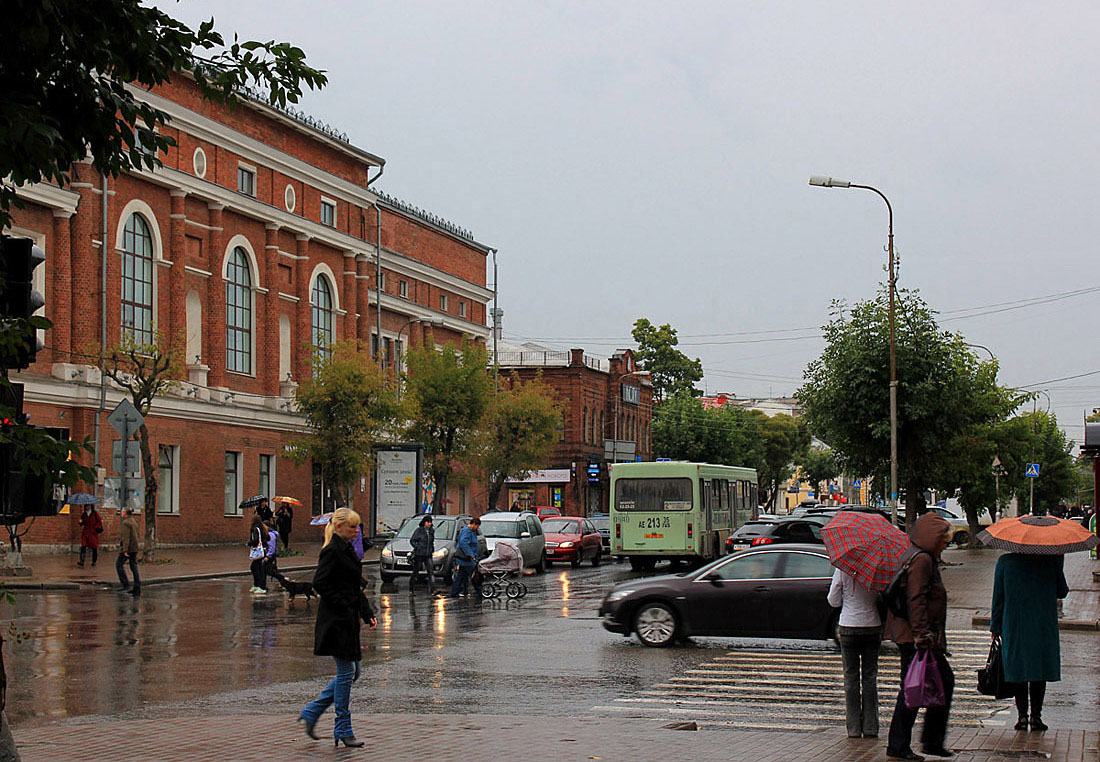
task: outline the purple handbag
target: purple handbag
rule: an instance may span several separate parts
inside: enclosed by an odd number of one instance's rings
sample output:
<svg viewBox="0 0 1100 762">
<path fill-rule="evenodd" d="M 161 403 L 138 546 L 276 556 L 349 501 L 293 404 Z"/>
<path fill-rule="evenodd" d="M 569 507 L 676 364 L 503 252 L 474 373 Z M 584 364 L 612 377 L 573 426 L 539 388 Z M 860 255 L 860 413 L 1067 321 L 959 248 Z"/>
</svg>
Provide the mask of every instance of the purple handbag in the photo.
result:
<svg viewBox="0 0 1100 762">
<path fill-rule="evenodd" d="M 907 671 L 903 685 L 906 706 L 910 709 L 924 707 L 942 706 L 946 703 L 942 680 L 936 659 L 931 650 L 918 650 Z"/>
</svg>

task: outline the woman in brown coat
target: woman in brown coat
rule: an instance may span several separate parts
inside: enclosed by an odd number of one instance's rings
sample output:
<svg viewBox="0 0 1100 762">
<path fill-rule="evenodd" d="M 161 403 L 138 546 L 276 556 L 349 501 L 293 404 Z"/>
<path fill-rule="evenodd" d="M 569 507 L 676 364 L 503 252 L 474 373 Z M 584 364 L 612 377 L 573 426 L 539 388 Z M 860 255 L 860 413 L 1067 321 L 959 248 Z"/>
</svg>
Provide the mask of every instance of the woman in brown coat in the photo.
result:
<svg viewBox="0 0 1100 762">
<path fill-rule="evenodd" d="M 911 540 L 919 551 L 909 563 L 906 584 L 908 603 L 908 619 L 889 615 L 885 634 L 898 645 L 901 657 L 901 678 L 903 684 L 908 669 L 918 650 L 928 650 L 933 654 L 941 675 L 945 697 L 945 706 L 926 708 L 922 740 L 924 754 L 940 757 L 955 756 L 944 745 L 955 678 L 946 657 L 946 633 L 947 594 L 939 572 L 939 558 L 948 543 L 950 524 L 935 513 L 930 512 L 918 517 L 911 532 Z M 891 723 L 887 748 L 887 759 L 919 761 L 924 758 L 912 751 L 911 744 L 912 731 L 919 709 L 906 707 L 903 685 L 899 692 Z"/>
<path fill-rule="evenodd" d="M 373 630 L 378 624 L 369 602 L 363 591 L 361 564 L 350 543 L 360 524 L 360 516 L 350 509 L 340 508 L 335 511 L 325 531 L 325 544 L 320 554 L 312 586 L 320 598 L 315 629 L 315 655 L 334 657 L 337 673 L 316 699 L 304 708 L 299 717 L 309 737 L 316 739 L 314 728 L 321 714 L 331 705 L 335 704 L 334 738 L 336 746 L 363 747 L 365 742 L 356 739 L 352 729 L 350 707 L 350 692 L 352 684 L 360 675 L 361 648 L 360 641 L 360 618 Z"/>
</svg>

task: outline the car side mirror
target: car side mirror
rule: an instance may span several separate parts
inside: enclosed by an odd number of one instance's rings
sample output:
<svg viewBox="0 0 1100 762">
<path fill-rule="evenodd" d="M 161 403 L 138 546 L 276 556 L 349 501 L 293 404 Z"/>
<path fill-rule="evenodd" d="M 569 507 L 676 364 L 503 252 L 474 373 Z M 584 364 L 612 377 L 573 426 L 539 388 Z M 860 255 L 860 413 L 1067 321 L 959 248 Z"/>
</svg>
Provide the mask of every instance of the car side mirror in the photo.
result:
<svg viewBox="0 0 1100 762">
<path fill-rule="evenodd" d="M 530 532 L 525 531 L 521 533 L 520 537 L 523 538 L 529 538 L 532 536 Z"/>
<path fill-rule="evenodd" d="M 702 578 L 707 581 L 708 581 L 713 585 L 717 587 L 722 587 L 722 579 L 720 575 L 716 572 L 710 572 Z"/>
</svg>

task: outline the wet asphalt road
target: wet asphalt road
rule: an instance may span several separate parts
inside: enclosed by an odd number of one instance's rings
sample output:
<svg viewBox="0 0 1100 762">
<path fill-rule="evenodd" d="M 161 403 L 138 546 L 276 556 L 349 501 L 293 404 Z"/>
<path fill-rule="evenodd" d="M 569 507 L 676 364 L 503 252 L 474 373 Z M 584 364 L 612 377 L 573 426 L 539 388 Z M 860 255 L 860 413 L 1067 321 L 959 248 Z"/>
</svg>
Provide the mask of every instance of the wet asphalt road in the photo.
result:
<svg viewBox="0 0 1100 762">
<path fill-rule="evenodd" d="M 248 577 L 147 587 L 140 599 L 104 588 L 70 593 L 19 593 L 15 603 L 16 627 L 32 636 L 7 645 L 8 713 L 14 727 L 40 725 L 80 716 L 178 717 L 196 713 L 231 714 L 285 712 L 292 718 L 332 675 L 332 660 L 311 654 L 316 601 L 288 600 L 283 592 L 251 597 Z M 832 643 L 801 641 L 754 641 L 702 637 L 675 648 L 651 649 L 602 629 L 595 611 L 609 587 L 636 576 L 626 564 L 605 563 L 600 568 L 556 566 L 545 575 L 526 574 L 527 597 L 519 601 L 431 600 L 423 587 L 410 600 L 405 579 L 381 586 L 373 566 L 370 596 L 379 614 L 378 630 L 364 633 L 363 677 L 353 690 L 353 712 L 486 713 L 554 716 L 580 715 L 711 661 L 737 645 L 804 654 L 810 661 L 833 650 Z M 1048 701 L 1070 727 L 1095 722 L 1096 633 L 1062 633 L 1064 681 L 1050 686 Z"/>
</svg>

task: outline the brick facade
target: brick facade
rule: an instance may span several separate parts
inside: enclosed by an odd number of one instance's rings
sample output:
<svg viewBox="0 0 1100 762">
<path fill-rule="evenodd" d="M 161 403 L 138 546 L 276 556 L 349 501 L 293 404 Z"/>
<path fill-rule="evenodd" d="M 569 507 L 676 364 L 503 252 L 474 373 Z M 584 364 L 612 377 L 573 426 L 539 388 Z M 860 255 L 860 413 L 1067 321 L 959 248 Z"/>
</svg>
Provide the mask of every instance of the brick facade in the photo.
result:
<svg viewBox="0 0 1100 762">
<path fill-rule="evenodd" d="M 203 101 L 191 80 L 181 76 L 169 84 L 136 94 L 171 115 L 165 130 L 179 145 L 162 155 L 163 169 L 128 173 L 107 183 L 106 313 L 100 314 L 103 181 L 87 164 L 78 165 L 68 188 L 40 185 L 20 189 L 25 206 L 16 210 L 11 233 L 35 238 L 48 255 L 36 274 L 52 324 L 35 365 L 20 374 L 33 424 L 66 429 L 75 440 L 94 436 L 101 387 L 96 355 L 104 320 L 108 345 L 122 336 L 123 231 L 130 217 L 139 214 L 151 237 L 153 323 L 184 356 L 187 368 L 177 387 L 156 401 L 148 421 L 154 444 L 178 448 L 179 512 L 158 517 L 158 539 L 165 544 L 242 541 L 247 522 L 225 514 L 226 452 L 240 452 L 240 493 L 245 497 L 259 490 L 260 456 L 270 456 L 275 465 L 274 492 L 297 496 L 306 506 L 295 515 L 295 532 L 307 537 L 314 483 L 311 464 L 295 465 L 283 452 L 303 422 L 290 411 L 295 384 L 310 373 L 313 286 L 323 278 L 332 296 L 333 339 L 377 340 L 378 300 L 375 277 L 379 254 L 384 284 L 381 302 L 382 346 L 391 370 L 399 352 L 420 343 L 487 339 L 485 258 L 490 249 L 461 229 L 367 187 L 385 162 L 298 118 L 252 100 L 233 110 Z M 248 273 L 246 310 L 251 347 L 243 373 L 227 367 L 227 263 L 238 249 L 245 254 Z M 27 544 L 64 545 L 78 541 L 74 517 L 39 518 L 24 537 Z M 111 441 L 119 437 L 103 418 L 100 436 L 100 463 L 109 467 Z M 254 173 L 254 194 L 238 190 L 238 171 Z M 355 496 L 355 507 L 369 517 L 369 488 Z M 336 206 L 332 225 L 321 221 L 322 202 Z M 104 510 L 109 542 L 118 526 L 113 512 Z M 108 385 L 107 411 L 121 399 L 121 389 Z M 447 294 L 445 310 L 438 295 Z"/>
<path fill-rule="evenodd" d="M 582 349 L 572 349 L 568 353 L 548 351 L 518 351 L 510 347 L 501 354 L 501 374 L 514 375 L 524 381 L 539 377 L 552 389 L 564 413 L 560 439 L 546 468 L 569 474 L 564 481 L 542 474 L 537 482 L 507 484 L 501 496 L 502 508 L 509 508 L 514 501 L 531 506 L 554 505 L 555 489 L 560 489 L 562 513 L 569 515 L 587 515 L 608 510 L 609 485 L 607 464 L 614 461 L 651 460 L 652 386 L 648 378 L 638 370 L 630 349 L 621 350 L 605 362 L 586 357 Z M 589 480 L 589 464 L 597 465 L 598 479 Z M 636 391 L 627 402 L 622 395 L 624 385 Z M 610 444 L 618 440 L 618 449 Z"/>
</svg>

